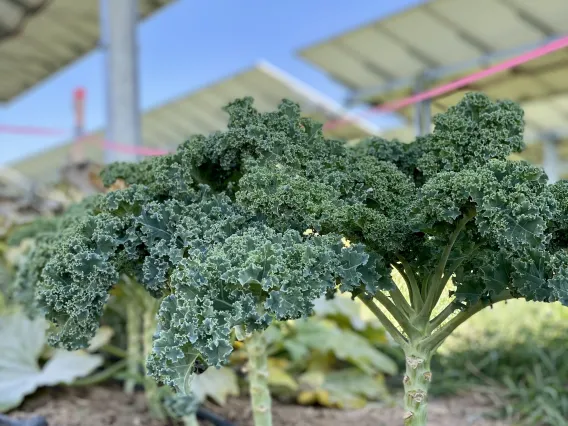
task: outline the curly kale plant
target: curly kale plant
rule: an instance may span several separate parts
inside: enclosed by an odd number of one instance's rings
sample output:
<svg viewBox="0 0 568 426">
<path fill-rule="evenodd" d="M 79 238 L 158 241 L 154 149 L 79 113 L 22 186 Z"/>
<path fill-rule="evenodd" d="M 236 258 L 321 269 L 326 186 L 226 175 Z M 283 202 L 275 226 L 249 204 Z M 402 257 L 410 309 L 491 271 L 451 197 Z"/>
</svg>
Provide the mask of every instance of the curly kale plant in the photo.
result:
<svg viewBox="0 0 568 426">
<path fill-rule="evenodd" d="M 173 154 L 133 164 L 114 164 L 103 175 L 107 185 L 122 179 L 128 187 L 102 196 L 96 207 L 56 242 L 38 280 L 36 301 L 57 326 L 51 342 L 69 348 L 84 347 L 94 334 L 108 294 L 123 272 L 134 276 L 152 295 L 163 298 L 158 316 L 158 328 L 148 366 L 151 375 L 188 395 L 191 376 L 203 364 L 221 366 L 232 352 L 231 330 L 262 331 L 274 320 L 285 320 L 310 315 L 315 298 L 345 291 L 363 300 L 404 350 L 407 363 L 404 400 L 406 425 L 425 425 L 431 356 L 451 332 L 468 318 L 493 303 L 512 298 L 568 302 L 567 260 L 568 186 L 562 182 L 550 186 L 542 170 L 526 163 L 506 160 L 509 154 L 523 149 L 523 112 L 516 104 L 506 101 L 492 102 L 482 94 L 469 94 L 456 106 L 434 118 L 435 131 L 407 145 L 374 138 L 352 150 L 339 141 L 323 139 L 321 125 L 302 117 L 298 106 L 285 100 L 275 112 L 257 113 L 250 98 L 233 102 L 226 109 L 230 116 L 227 131 L 190 138 Z M 451 303 L 435 316 L 433 311 L 450 280 L 456 287 Z M 410 296 L 406 299 L 390 277 L 393 267 L 403 276 Z"/>
<path fill-rule="evenodd" d="M 51 257 L 53 248 L 59 240 L 67 238 L 68 232 L 75 233 L 74 225 L 82 220 L 86 214 L 91 212 L 97 200 L 97 195 L 84 198 L 81 202 L 72 205 L 58 216 L 40 217 L 34 221 L 13 229 L 8 238 L 8 245 L 19 247 L 25 241 L 33 241 L 28 246 L 18 263 L 15 276 L 9 292 L 13 302 L 24 308 L 27 315 L 35 320 L 43 308 L 36 301 L 37 284 L 40 280 L 42 270 Z M 154 319 L 157 308 L 158 301 L 136 286 L 124 275 L 119 282 L 120 289 L 114 295 L 120 302 L 123 317 L 119 321 L 125 320 L 126 342 L 125 359 L 109 368 L 118 372 L 117 367 L 126 363 L 128 376 L 124 383 L 125 391 L 129 393 L 133 392 L 144 355 L 151 352 L 153 334 L 156 327 Z M 144 380 L 145 392 L 153 415 L 161 413 L 155 382 L 151 380 Z"/>
<path fill-rule="evenodd" d="M 15 228 L 8 235 L 7 242 L 8 246 L 20 246 L 25 240 L 30 240 L 34 243 L 25 251 L 16 268 L 17 272 L 14 278 L 14 282 L 10 290 L 10 294 L 15 302 L 26 310 L 29 315 L 36 316 L 41 308 L 37 304 L 35 298 L 36 294 L 36 284 L 41 281 L 40 277 L 44 266 L 51 257 L 53 248 L 59 239 L 65 239 L 68 232 L 74 233 L 74 223 L 81 221 L 83 217 L 91 211 L 95 204 L 96 196 L 91 196 L 69 207 L 58 216 L 44 217 L 39 217 L 35 220 Z"/>
</svg>

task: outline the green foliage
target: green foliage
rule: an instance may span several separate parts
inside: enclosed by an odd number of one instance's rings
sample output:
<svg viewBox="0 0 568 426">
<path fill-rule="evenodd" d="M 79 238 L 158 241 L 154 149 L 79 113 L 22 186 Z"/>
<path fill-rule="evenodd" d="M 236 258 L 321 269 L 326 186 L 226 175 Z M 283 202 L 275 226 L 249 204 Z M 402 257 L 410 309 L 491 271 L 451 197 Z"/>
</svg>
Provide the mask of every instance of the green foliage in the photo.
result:
<svg viewBox="0 0 568 426">
<path fill-rule="evenodd" d="M 496 405 L 496 411 L 489 414 L 510 419 L 521 425 L 565 426 L 568 415 L 568 390 L 566 386 L 568 367 L 566 360 L 566 321 L 568 314 L 558 306 L 539 304 L 522 305 L 518 303 L 511 303 L 487 312 L 472 320 L 467 332 L 459 333 L 452 337 L 443 348 L 442 356 L 433 368 L 438 378 L 431 391 L 436 395 L 453 394 L 459 391 L 470 390 L 487 395 Z"/>
<path fill-rule="evenodd" d="M 72 205 L 62 215 L 50 217 L 41 217 L 34 221 L 13 230 L 9 236 L 8 241 L 11 246 L 21 245 L 26 240 L 33 240 L 31 247 L 26 247 L 23 251 L 21 258 L 16 266 L 16 272 L 13 283 L 8 292 L 13 302 L 24 308 L 29 315 L 35 316 L 38 312 L 36 286 L 41 280 L 41 274 L 45 265 L 51 257 L 53 248 L 60 239 L 66 236 L 67 232 L 74 233 L 73 225 L 92 209 L 96 197 L 88 197 L 79 203 Z"/>
<path fill-rule="evenodd" d="M 11 246 L 16 246 L 21 244 L 24 240 L 37 237 L 38 236 L 45 233 L 51 233 L 56 232 L 59 221 L 57 217 L 52 216 L 50 217 L 39 217 L 35 220 L 15 228 L 9 233 L 7 240 L 7 244 Z"/>
<path fill-rule="evenodd" d="M 420 276 L 427 276 L 461 217 L 471 214 L 476 219 L 468 221 L 453 247 L 452 260 L 456 261 L 454 283 L 457 287 L 457 300 L 473 303 L 481 297 L 498 294 L 507 289 L 530 300 L 548 301 L 564 299 L 565 285 L 564 272 L 566 239 L 556 238 L 557 245 L 549 244 L 552 236 L 563 231 L 567 186 L 563 183 L 548 186 L 546 175 L 538 168 L 523 162 L 506 161 L 507 156 L 522 149 L 523 113 L 515 104 L 508 102 L 490 102 L 488 98 L 479 94 L 469 94 L 455 107 L 435 117 L 435 132 L 408 145 L 376 139 L 362 144 L 362 150 L 378 158 L 394 162 L 402 171 L 412 176 L 418 188 L 413 218 L 418 221 L 418 227 L 428 238 L 419 240 L 416 249 L 411 249 L 411 256 L 422 256 L 415 268 Z"/>
<path fill-rule="evenodd" d="M 320 124 L 301 117 L 298 106 L 285 100 L 275 112 L 257 113 L 250 98 L 230 103 L 228 130 L 207 136 L 195 136 L 181 145 L 175 154 L 149 159 L 139 164 L 116 164 L 102 174 L 107 185 L 122 179 L 129 187 L 100 196 L 90 214 L 81 215 L 51 242 L 49 253 L 38 254 L 29 272 L 37 283 L 33 300 L 57 327 L 51 342 L 67 348 L 84 347 L 94 334 L 109 293 L 123 272 L 133 276 L 152 294 L 163 299 L 158 316 L 158 329 L 147 369 L 156 377 L 187 394 L 196 359 L 220 367 L 232 352 L 232 328 L 242 326 L 249 331 L 265 329 L 273 320 L 293 319 L 311 314 L 315 298 L 341 290 L 362 298 L 407 351 L 432 352 L 460 322 L 493 301 L 522 296 L 529 300 L 568 302 L 567 260 L 563 203 L 568 193 L 565 184 L 548 185 L 541 169 L 505 158 L 522 148 L 523 111 L 511 102 L 492 102 L 481 94 L 469 94 L 456 106 L 435 118 L 435 131 L 409 145 L 374 139 L 353 150 L 342 142 L 324 139 Z M 441 322 L 427 322 L 451 275 L 457 290 L 450 310 L 461 309 L 463 314 L 438 334 L 429 335 Z M 391 278 L 391 267 L 401 270 L 410 290 L 411 306 L 399 297 Z M 384 305 L 403 328 L 401 335 L 375 307 L 373 297 Z M 394 305 L 381 290 L 394 299 Z"/>
<path fill-rule="evenodd" d="M 359 408 L 370 400 L 378 400 L 388 396 L 383 375 L 394 375 L 397 371 L 397 366 L 390 358 L 374 347 L 374 344 L 387 344 L 386 334 L 383 328 L 375 322 L 365 321 L 361 316 L 362 304 L 352 301 L 347 297 L 339 296 L 332 300 L 317 300 L 315 304 L 316 315 L 305 319 L 274 324 L 266 330 L 265 335 L 267 342 L 269 382 L 272 392 L 276 397 L 288 401 L 292 400 L 304 405 L 315 404 L 345 408 Z M 237 341 L 237 349 L 231 356 L 231 362 L 238 366 L 244 364 L 247 358 L 247 351 L 240 349 L 242 345 Z"/>
<path fill-rule="evenodd" d="M 208 400 L 210 400 L 221 406 L 225 405 L 229 397 L 234 396 L 239 396 L 240 392 L 237 374 L 231 367 L 222 367 L 218 369 L 208 369 L 202 374 L 194 376 L 191 383 L 192 395 L 178 395 L 172 394 L 171 390 L 161 387 L 160 390 L 164 395 L 163 402 L 164 407 L 172 418 L 182 418 L 188 416 L 194 416 L 198 406 Z M 184 418 L 184 424 L 188 423 Z"/>
<path fill-rule="evenodd" d="M 435 368 L 440 379 L 433 387 L 433 394 L 453 394 L 457 391 L 471 390 L 488 396 L 495 404 L 495 410 L 490 411 L 488 415 L 516 421 L 516 425 L 565 426 L 568 415 L 568 392 L 566 388 L 566 379 L 568 375 L 568 366 L 565 359 L 567 341 L 564 337 L 546 341 L 531 333 L 526 336 L 532 340 L 513 343 L 509 342 L 499 347 L 487 348 L 480 346 L 442 356 L 440 360 L 440 365 Z"/>
<path fill-rule="evenodd" d="M 20 313 L 13 313 L 0 316 L 0 412 L 5 412 L 20 405 L 24 397 L 45 386 L 55 386 L 63 383 L 70 384 L 76 379 L 88 375 L 102 365 L 104 359 L 99 355 L 90 354 L 83 351 L 71 352 L 59 349 L 45 355 L 47 322 L 42 319 L 30 320 Z M 97 346 L 91 345 L 90 350 L 96 350 Z M 96 340 L 102 340 L 98 335 Z M 40 367 L 40 358 L 43 362 Z"/>
<path fill-rule="evenodd" d="M 7 297 L 13 278 L 13 272 L 10 267 L 5 260 L 2 252 L 0 252 L 0 314 L 7 308 Z"/>
<path fill-rule="evenodd" d="M 238 382 L 236 373 L 230 368 L 226 367 L 218 369 L 209 369 L 202 374 L 195 377 L 192 383 L 192 391 L 197 401 L 204 402 L 208 397 L 219 405 L 225 405 L 229 396 L 239 396 L 239 391 Z"/>
<path fill-rule="evenodd" d="M 296 399 L 301 402 L 310 395 L 317 396 L 321 405 L 334 405 L 342 407 L 353 407 L 363 404 L 367 399 L 376 400 L 386 395 L 384 384 L 384 374 L 394 375 L 397 369 L 394 362 L 375 348 L 367 339 L 352 330 L 340 328 L 332 321 L 315 317 L 308 320 L 301 320 L 297 323 L 284 328 L 279 336 L 273 336 L 274 332 L 270 333 L 270 337 L 279 339 L 269 349 L 274 352 L 273 357 L 290 361 L 282 365 L 291 377 L 296 377 L 299 393 Z M 363 382 L 371 383 L 364 387 Z M 274 367 L 279 364 L 274 361 Z M 351 385 L 360 382 L 355 386 Z"/>
</svg>

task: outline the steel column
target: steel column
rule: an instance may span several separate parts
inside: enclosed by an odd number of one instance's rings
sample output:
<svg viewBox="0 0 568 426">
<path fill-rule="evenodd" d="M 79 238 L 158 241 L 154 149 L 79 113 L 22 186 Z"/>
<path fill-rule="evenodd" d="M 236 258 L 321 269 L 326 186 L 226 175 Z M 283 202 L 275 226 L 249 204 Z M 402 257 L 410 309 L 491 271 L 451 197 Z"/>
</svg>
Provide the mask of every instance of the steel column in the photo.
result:
<svg viewBox="0 0 568 426">
<path fill-rule="evenodd" d="M 425 135 L 429 133 L 431 128 L 431 101 L 432 100 L 429 99 L 419 102 L 415 105 L 414 120 L 416 132 L 416 136 L 421 136 Z M 414 89 L 414 93 L 420 93 L 427 89 L 427 79 L 423 76 L 419 76 L 415 82 Z"/>
<path fill-rule="evenodd" d="M 127 145 L 131 147 L 141 146 L 141 127 L 138 84 L 138 49 L 137 42 L 138 0 L 100 0 L 101 14 L 101 44 L 104 50 L 106 58 L 107 114 L 107 124 L 106 139 L 116 144 Z M 117 161 L 138 161 L 138 155 L 129 151 L 121 152 L 114 150 L 105 150 L 104 159 L 106 163 Z"/>
<path fill-rule="evenodd" d="M 78 163 L 86 160 L 84 150 L 83 141 L 81 140 L 85 134 L 85 126 L 84 128 L 85 120 L 85 89 L 81 87 L 74 89 L 73 95 L 74 123 L 75 126 L 74 131 L 74 142 L 70 154 L 69 163 Z"/>
<path fill-rule="evenodd" d="M 549 182 L 552 183 L 556 182 L 560 180 L 561 166 L 558 156 L 558 139 L 554 136 L 550 135 L 546 135 L 543 139 L 543 167 L 549 179 Z"/>
</svg>

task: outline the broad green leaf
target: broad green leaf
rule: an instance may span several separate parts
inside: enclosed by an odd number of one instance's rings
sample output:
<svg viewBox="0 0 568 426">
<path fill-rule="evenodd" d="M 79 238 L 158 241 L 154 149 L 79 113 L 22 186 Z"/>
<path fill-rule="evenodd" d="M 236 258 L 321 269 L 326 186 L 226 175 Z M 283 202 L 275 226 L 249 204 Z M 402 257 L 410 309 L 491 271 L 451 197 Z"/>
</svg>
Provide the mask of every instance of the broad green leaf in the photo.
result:
<svg viewBox="0 0 568 426">
<path fill-rule="evenodd" d="M 279 388 L 284 388 L 290 391 L 296 391 L 298 388 L 298 384 L 292 375 L 287 372 L 285 368 L 287 364 L 286 360 L 275 358 L 268 358 L 268 370 L 269 374 L 268 378 L 269 386 Z"/>
<path fill-rule="evenodd" d="M 355 368 L 349 368 L 337 371 L 309 371 L 300 377 L 299 381 L 303 389 L 298 396 L 298 403 L 305 405 L 317 403 L 323 406 L 345 408 L 360 408 L 365 405 L 367 400 L 378 400 L 388 394 L 384 381 L 382 376 L 376 376 L 370 375 Z"/>
<path fill-rule="evenodd" d="M 63 383 L 70 384 L 76 379 L 88 375 L 103 363 L 103 357 L 96 355 L 92 355 L 82 351 L 74 352 L 69 352 L 62 350 L 56 350 L 46 364 L 41 368 L 38 362 L 41 353 L 46 341 L 46 323 L 43 319 L 30 320 L 21 313 L 15 313 L 8 316 L 0 317 L 0 411 L 3 412 L 14 408 L 20 405 L 26 395 L 33 393 L 37 388 L 45 386 L 52 386 Z"/>
<path fill-rule="evenodd" d="M 368 322 L 362 316 L 362 303 L 357 300 L 353 300 L 347 295 L 342 294 L 340 295 L 336 295 L 333 299 L 328 300 L 324 297 L 317 299 L 314 303 L 314 310 L 315 314 L 323 317 L 328 316 L 343 316 L 348 319 L 352 327 L 356 330 L 362 330 L 366 328 Z"/>
<path fill-rule="evenodd" d="M 95 352 L 110 342 L 114 334 L 114 330 L 108 326 L 100 327 L 95 336 L 91 341 L 89 346 L 87 349 L 88 352 Z"/>
<path fill-rule="evenodd" d="M 323 388 L 329 393 L 329 400 L 331 404 L 335 404 L 342 408 L 359 408 L 365 404 L 368 400 L 378 400 L 387 396 L 388 392 L 382 376 L 369 375 L 357 369 L 352 368 L 331 372 L 327 374 Z"/>
<path fill-rule="evenodd" d="M 231 368 L 225 367 L 220 368 L 209 368 L 204 373 L 194 376 L 191 386 L 191 390 L 196 399 L 201 402 L 205 401 L 209 397 L 218 404 L 224 406 L 229 396 L 239 396 L 239 388 L 236 374 Z"/>
<path fill-rule="evenodd" d="M 338 328 L 332 321 L 327 320 L 309 321 L 298 321 L 295 335 L 288 338 L 286 342 L 286 348 L 290 345 L 303 345 L 307 351 L 331 352 L 338 359 L 351 362 L 362 370 L 370 374 L 382 372 L 389 374 L 396 374 L 397 370 L 397 365 L 393 360 L 372 346 L 365 338 L 350 330 Z"/>
</svg>

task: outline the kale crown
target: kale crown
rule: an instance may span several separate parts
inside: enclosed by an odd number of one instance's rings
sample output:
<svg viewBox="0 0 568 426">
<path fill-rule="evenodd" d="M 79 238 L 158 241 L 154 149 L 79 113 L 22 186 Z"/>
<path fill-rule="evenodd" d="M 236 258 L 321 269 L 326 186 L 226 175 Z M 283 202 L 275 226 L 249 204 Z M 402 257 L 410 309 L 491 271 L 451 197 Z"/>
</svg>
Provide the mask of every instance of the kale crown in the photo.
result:
<svg viewBox="0 0 568 426">
<path fill-rule="evenodd" d="M 565 183 L 550 185 L 541 169 L 523 162 L 508 161 L 508 155 L 523 148 L 523 110 L 509 101 L 493 102 L 482 94 L 467 94 L 459 104 L 436 117 L 434 132 L 407 145 L 374 137 L 351 149 L 341 141 L 325 139 L 320 124 L 302 117 L 298 105 L 284 100 L 275 112 L 259 113 L 249 97 L 227 105 L 228 129 L 208 136 L 194 136 L 182 144 L 174 154 L 148 159 L 137 164 L 121 163 L 109 166 L 102 174 L 107 186 L 122 180 L 127 187 L 99 196 L 94 207 L 71 222 L 52 244 L 50 256 L 42 259 L 36 287 L 36 302 L 57 326 L 51 341 L 70 349 L 85 346 L 95 331 L 109 292 L 123 273 L 135 277 L 150 293 L 162 299 L 153 351 L 148 363 L 151 374 L 181 390 L 188 388 L 188 368 L 201 356 L 209 365 L 222 365 L 232 350 L 230 331 L 237 325 L 253 331 L 266 328 L 271 321 L 297 318 L 311 314 L 315 298 L 338 291 L 371 294 L 392 288 L 391 267 L 401 256 L 409 261 L 423 284 L 458 226 L 462 228 L 449 257 L 457 299 L 468 304 L 506 290 L 531 300 L 568 302 L 566 236 L 568 188 Z"/>
</svg>

